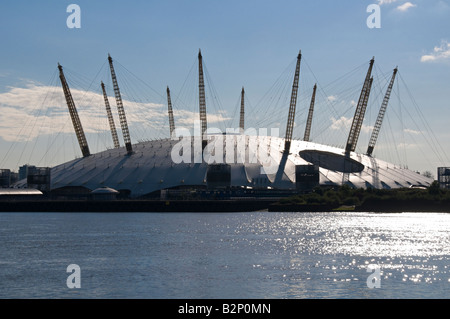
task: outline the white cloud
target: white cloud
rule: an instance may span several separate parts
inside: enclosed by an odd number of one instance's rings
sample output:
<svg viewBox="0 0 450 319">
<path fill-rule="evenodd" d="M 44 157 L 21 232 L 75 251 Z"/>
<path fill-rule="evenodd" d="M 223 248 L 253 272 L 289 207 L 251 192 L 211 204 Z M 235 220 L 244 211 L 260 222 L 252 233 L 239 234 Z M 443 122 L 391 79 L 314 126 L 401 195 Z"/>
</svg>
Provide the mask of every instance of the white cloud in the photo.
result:
<svg viewBox="0 0 450 319">
<path fill-rule="evenodd" d="M 333 102 L 337 100 L 337 96 L 328 96 L 327 99 L 328 101 Z"/>
<path fill-rule="evenodd" d="M 30 83 L 24 87 L 8 87 L 8 91 L 0 94 L 0 137 L 7 141 L 29 141 L 41 135 L 64 133 L 74 133 L 74 132 L 61 86 L 43 86 Z M 85 133 L 99 133 L 109 129 L 106 118 L 106 112 L 102 94 L 90 91 L 83 91 L 71 88 L 71 92 Z M 166 115 L 163 104 L 133 102 L 124 98 L 124 103 L 128 124 L 144 123 L 152 126 L 163 125 Z M 120 129 L 114 98 L 110 98 L 110 103 L 115 119 L 116 128 Z"/>
<path fill-rule="evenodd" d="M 421 56 L 421 62 L 437 62 L 445 60 L 450 59 L 450 43 L 447 41 L 442 40 L 444 41 L 441 41 L 441 45 L 438 47 L 439 46 L 434 47 L 433 52 L 429 54 Z"/>
<path fill-rule="evenodd" d="M 342 116 L 340 119 L 335 119 L 334 117 L 331 119 L 332 121 L 331 129 L 335 130 L 339 130 L 346 129 L 350 127 L 351 127 L 352 121 L 352 119 L 351 118 L 347 118 Z"/>
<path fill-rule="evenodd" d="M 404 129 L 404 132 L 407 133 L 415 135 L 417 135 L 421 134 L 421 132 L 416 130 L 410 129 Z"/>
<path fill-rule="evenodd" d="M 332 124 L 330 128 L 333 130 L 349 130 L 351 127 L 353 120 L 352 118 L 347 118 L 343 116 L 339 119 L 331 118 Z M 363 124 L 361 128 L 361 132 L 368 133 L 372 132 L 373 128 L 373 126 L 369 126 Z"/>
<path fill-rule="evenodd" d="M 418 6 L 410 2 L 407 2 L 403 4 L 398 6 L 397 9 L 398 10 L 404 12 L 405 12 L 409 9 Z"/>
<path fill-rule="evenodd" d="M 185 110 L 179 110 L 175 115 L 175 119 L 176 123 L 177 125 L 177 123 L 183 126 L 187 126 L 187 128 L 192 128 L 194 123 L 194 122 L 199 120 L 199 115 L 198 113 Z M 217 123 L 226 121 L 230 120 L 230 118 L 224 117 L 222 113 L 218 112 L 221 113 L 217 115 L 215 114 L 207 114 L 207 119 L 208 123 Z"/>
<path fill-rule="evenodd" d="M 11 142 L 19 142 L 30 141 L 39 136 L 62 133 L 75 134 L 61 86 L 44 86 L 29 82 L 25 87 L 8 87 L 6 92 L 0 94 L 0 139 Z M 100 92 L 84 91 L 71 88 L 71 92 L 85 133 L 102 133 L 109 130 L 103 96 Z M 163 128 L 168 123 L 167 107 L 162 104 L 130 101 L 126 98 L 126 94 L 122 94 L 127 121 L 132 133 L 132 125 L 140 125 L 140 127 L 157 128 Z M 187 110 L 174 110 L 176 125 L 192 126 L 195 120 L 199 119 L 198 113 Z M 114 97 L 108 96 L 115 122 L 116 128 L 120 133 L 120 124 Z M 231 120 L 220 112 L 219 114 L 208 114 L 208 123 L 216 123 Z"/>
<path fill-rule="evenodd" d="M 379 5 L 389 4 L 399 1 L 397 0 L 378 0 Z"/>
</svg>

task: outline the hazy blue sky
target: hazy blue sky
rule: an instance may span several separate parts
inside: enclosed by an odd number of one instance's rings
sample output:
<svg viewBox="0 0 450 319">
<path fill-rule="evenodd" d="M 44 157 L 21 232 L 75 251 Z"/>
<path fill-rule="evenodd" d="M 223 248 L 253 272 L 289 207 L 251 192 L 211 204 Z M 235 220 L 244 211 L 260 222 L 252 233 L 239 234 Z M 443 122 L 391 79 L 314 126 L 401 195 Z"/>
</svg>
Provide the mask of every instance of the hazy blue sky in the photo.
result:
<svg viewBox="0 0 450 319">
<path fill-rule="evenodd" d="M 284 102 L 290 91 L 290 78 L 298 51 L 302 49 L 301 85 L 295 132 L 296 138 L 301 138 L 312 86 L 317 81 L 320 89 L 312 137 L 315 142 L 344 146 L 354 108 L 369 61 L 374 55 L 379 93 L 374 97 L 357 150 L 364 152 L 390 72 L 398 65 L 401 77 L 386 116 L 390 118 L 383 127 L 374 156 L 421 171 L 430 170 L 436 176 L 436 166 L 447 165 L 450 142 L 450 0 L 323 0 L 313 1 L 291 0 L 260 0 L 96 1 L 3 1 L 0 5 L 0 167 L 16 169 L 22 164 L 54 165 L 80 155 L 56 73 L 58 61 L 68 71 L 66 75 L 88 135 L 91 151 L 100 151 L 112 146 L 99 89 L 100 80 L 108 83 L 106 59 L 109 52 L 117 63 L 119 82 L 123 91 L 133 141 L 164 136 L 167 127 L 165 89 L 169 85 L 176 101 L 175 114 L 178 123 L 188 124 L 199 106 L 190 100 L 190 90 L 195 95 L 196 58 L 200 47 L 204 57 L 213 96 L 207 106 L 208 116 L 212 123 L 235 124 L 240 88 L 245 85 L 249 107 L 249 125 L 279 126 L 282 136 L 289 106 L 282 103 L 272 107 L 267 106 L 277 93 Z M 66 8 L 71 2 L 81 7 L 81 28 L 68 29 Z M 370 14 L 365 9 L 372 3 L 380 5 L 381 28 L 368 28 L 366 21 Z M 110 103 L 115 106 L 110 90 Z M 263 115 L 272 121 L 264 122 Z M 151 133 L 159 127 L 160 133 Z"/>
</svg>

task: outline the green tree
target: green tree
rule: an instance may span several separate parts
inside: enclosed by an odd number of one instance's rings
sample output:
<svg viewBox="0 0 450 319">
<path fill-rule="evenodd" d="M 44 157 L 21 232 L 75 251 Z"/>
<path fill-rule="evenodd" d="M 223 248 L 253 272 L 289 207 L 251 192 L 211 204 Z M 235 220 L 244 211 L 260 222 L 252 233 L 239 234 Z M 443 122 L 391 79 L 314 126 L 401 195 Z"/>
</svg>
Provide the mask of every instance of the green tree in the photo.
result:
<svg viewBox="0 0 450 319">
<path fill-rule="evenodd" d="M 432 195 L 439 195 L 441 190 L 440 187 L 440 185 L 438 181 L 433 181 L 429 188 L 428 189 L 429 194 Z"/>
</svg>

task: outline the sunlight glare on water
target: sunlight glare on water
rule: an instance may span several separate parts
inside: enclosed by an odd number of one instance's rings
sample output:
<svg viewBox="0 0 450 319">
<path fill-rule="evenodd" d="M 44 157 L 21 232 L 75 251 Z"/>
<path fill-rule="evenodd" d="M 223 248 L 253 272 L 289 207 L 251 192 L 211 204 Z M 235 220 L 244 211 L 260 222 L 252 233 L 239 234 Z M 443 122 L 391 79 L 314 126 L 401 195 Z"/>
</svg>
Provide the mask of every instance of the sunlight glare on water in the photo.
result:
<svg viewBox="0 0 450 319">
<path fill-rule="evenodd" d="M 116 213 L 110 214 L 78 213 L 0 213 L 0 298 L 264 298 L 450 298 L 450 214 L 425 213 L 382 214 L 333 212 L 323 213 L 254 213 L 150 213 Z M 69 264 L 79 264 L 82 275 L 82 289 L 72 291 L 66 287 L 66 269 Z M 379 267 L 381 287 L 369 289 L 367 281 L 374 265 Z"/>
<path fill-rule="evenodd" d="M 450 246 L 441 244 L 449 241 L 449 231 L 448 216 L 444 214 L 433 214 L 432 219 L 430 214 L 409 213 L 397 214 L 343 213 L 327 213 L 323 214 L 311 213 L 285 215 L 270 221 L 265 220 L 257 222 L 253 225 L 245 224 L 240 227 L 251 229 L 256 234 L 264 234 L 268 236 L 266 240 L 282 244 L 279 248 L 302 253 L 333 254 L 354 254 L 362 256 L 407 256 L 450 255 Z"/>
</svg>

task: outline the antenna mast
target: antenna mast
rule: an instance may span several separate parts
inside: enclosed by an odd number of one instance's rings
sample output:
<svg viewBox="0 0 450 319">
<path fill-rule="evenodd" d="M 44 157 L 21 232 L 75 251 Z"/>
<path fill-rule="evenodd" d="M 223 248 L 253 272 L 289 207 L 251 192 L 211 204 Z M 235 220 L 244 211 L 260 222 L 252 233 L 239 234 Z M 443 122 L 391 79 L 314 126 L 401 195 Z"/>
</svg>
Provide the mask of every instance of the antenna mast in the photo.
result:
<svg viewBox="0 0 450 319">
<path fill-rule="evenodd" d="M 79 118 L 77 110 L 74 102 L 68 85 L 63 72 L 62 66 L 58 62 L 59 75 L 66 101 L 72 121 L 78 141 L 83 157 L 86 157 L 90 155 L 90 152 L 81 122 Z"/>
<path fill-rule="evenodd" d="M 174 133 L 175 129 L 175 127 L 173 113 L 172 105 L 171 101 L 170 90 L 168 86 L 167 87 L 167 91 L 168 109 L 169 120 L 170 130 L 170 136 L 172 137 Z"/>
<path fill-rule="evenodd" d="M 345 151 L 348 153 L 351 151 L 355 151 L 357 142 L 362 124 L 364 118 L 365 110 L 367 106 L 367 103 L 369 96 L 371 84 L 371 72 L 373 67 L 374 61 L 374 57 L 370 61 L 370 65 L 368 70 L 366 76 L 364 83 L 357 106 L 353 120 L 346 147 Z"/>
<path fill-rule="evenodd" d="M 354 141 L 354 147 L 352 151 L 354 151 L 356 147 L 356 146 L 359 136 L 361 130 L 365 112 L 367 108 L 369 96 L 370 94 L 373 81 L 373 77 L 371 77 L 369 81 L 369 84 L 366 93 L 364 97 L 363 103 L 361 111 L 361 115 L 357 124 Z"/>
<path fill-rule="evenodd" d="M 240 121 L 239 126 L 241 134 L 244 130 L 244 96 L 245 94 L 244 87 L 242 87 L 241 95 L 241 99 L 240 116 Z"/>
<path fill-rule="evenodd" d="M 101 82 L 101 85 L 106 109 L 110 127 L 111 132 L 114 145 L 115 149 L 120 147 L 120 145 L 118 137 L 117 132 L 112 114 L 109 101 L 106 93 L 105 86 L 103 82 Z"/>
<path fill-rule="evenodd" d="M 203 67 L 201 50 L 199 50 L 198 58 L 199 74 L 199 107 L 201 126 L 202 145 L 202 149 L 204 149 L 207 141 L 205 136 L 204 136 L 207 129 L 207 122 L 206 107 L 205 90 L 203 72 Z"/>
<path fill-rule="evenodd" d="M 312 123 L 314 108 L 316 91 L 317 87 L 317 84 L 315 84 L 313 88 L 313 92 L 310 105 L 307 121 L 304 137 L 304 139 L 303 140 L 308 142 L 310 139 L 310 135 Z"/>
<path fill-rule="evenodd" d="M 126 149 L 128 154 L 132 154 L 132 147 L 131 140 L 129 132 L 125 113 L 121 96 L 116 76 L 113 65 L 113 61 L 110 55 L 108 53 L 108 59 L 110 67 L 112 80 L 114 89 L 115 97 L 119 115 L 120 122 Z"/>
<path fill-rule="evenodd" d="M 371 156 L 373 152 L 381 127 L 384 117 L 388 104 L 393 85 L 398 68 L 396 67 L 393 72 L 391 79 L 386 92 L 379 112 L 370 140 L 367 151 L 367 155 Z"/>
<path fill-rule="evenodd" d="M 298 87 L 299 81 L 300 66 L 301 58 L 301 50 L 297 57 L 297 61 L 294 79 L 291 96 L 290 105 L 287 124 L 286 130 L 285 143 L 284 152 L 289 153 L 292 138 L 296 107 Z"/>
</svg>

